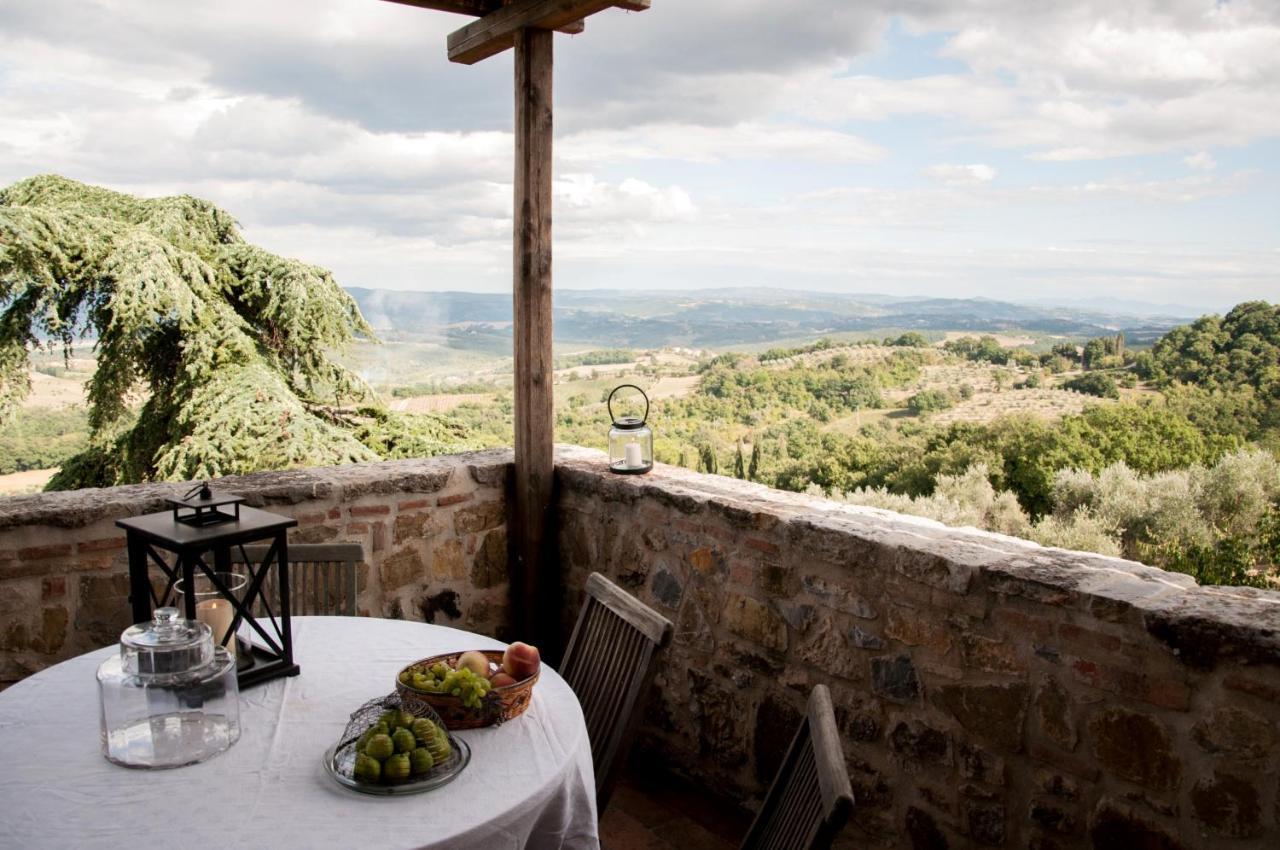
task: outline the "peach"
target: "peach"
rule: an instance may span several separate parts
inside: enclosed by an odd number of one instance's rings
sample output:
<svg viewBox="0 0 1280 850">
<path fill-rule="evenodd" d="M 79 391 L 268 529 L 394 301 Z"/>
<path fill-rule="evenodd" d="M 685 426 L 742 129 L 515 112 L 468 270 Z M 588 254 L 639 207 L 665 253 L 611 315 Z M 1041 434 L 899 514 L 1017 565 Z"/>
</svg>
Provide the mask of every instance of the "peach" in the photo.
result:
<svg viewBox="0 0 1280 850">
<path fill-rule="evenodd" d="M 521 681 L 530 677 L 538 671 L 540 666 L 540 653 L 536 647 L 522 642 L 515 642 L 510 645 L 503 654 L 502 670 L 516 680 Z"/>
</svg>

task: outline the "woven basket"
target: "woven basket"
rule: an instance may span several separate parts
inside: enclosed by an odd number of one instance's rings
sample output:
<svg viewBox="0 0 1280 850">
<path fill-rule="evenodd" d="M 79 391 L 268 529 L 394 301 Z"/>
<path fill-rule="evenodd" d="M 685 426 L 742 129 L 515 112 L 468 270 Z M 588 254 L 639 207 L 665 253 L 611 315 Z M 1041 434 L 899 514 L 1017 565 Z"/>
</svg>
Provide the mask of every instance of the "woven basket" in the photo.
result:
<svg viewBox="0 0 1280 850">
<path fill-rule="evenodd" d="M 539 677 L 540 670 L 529 677 L 512 685 L 494 688 L 489 692 L 498 696 L 496 702 L 486 697 L 485 704 L 479 710 L 463 706 L 461 698 L 450 695 L 421 691 L 400 682 L 398 672 L 396 679 L 396 690 L 405 706 L 412 712 L 417 704 L 427 705 L 440 716 L 449 730 L 481 728 L 510 720 L 525 712 L 530 704 L 533 688 Z M 429 666 L 437 662 L 443 662 L 453 668 L 462 652 L 456 652 L 429 657 L 407 665 L 400 672 L 419 665 Z M 483 654 L 492 662 L 500 665 L 503 657 L 502 650 L 483 650 Z"/>
</svg>

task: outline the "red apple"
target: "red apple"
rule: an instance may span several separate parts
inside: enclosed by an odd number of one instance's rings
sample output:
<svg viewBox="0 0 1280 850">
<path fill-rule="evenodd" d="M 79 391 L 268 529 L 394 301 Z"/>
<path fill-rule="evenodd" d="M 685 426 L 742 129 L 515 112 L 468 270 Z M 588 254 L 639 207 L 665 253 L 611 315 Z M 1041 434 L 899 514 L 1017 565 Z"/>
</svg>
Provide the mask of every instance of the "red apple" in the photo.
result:
<svg viewBox="0 0 1280 850">
<path fill-rule="evenodd" d="M 540 653 L 536 647 L 520 642 L 515 642 L 510 645 L 503 654 L 502 671 L 519 681 L 526 679 L 538 672 L 540 665 Z"/>
</svg>

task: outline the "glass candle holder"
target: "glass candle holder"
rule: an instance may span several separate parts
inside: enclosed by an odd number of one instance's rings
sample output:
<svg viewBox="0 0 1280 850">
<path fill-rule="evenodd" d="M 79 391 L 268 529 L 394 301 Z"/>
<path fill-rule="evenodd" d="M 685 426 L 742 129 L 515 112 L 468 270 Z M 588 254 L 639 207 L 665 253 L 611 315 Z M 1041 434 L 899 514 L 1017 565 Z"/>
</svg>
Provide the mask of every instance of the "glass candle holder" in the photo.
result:
<svg viewBox="0 0 1280 850">
<path fill-rule="evenodd" d="M 235 609 L 232 603 L 204 573 L 195 573 L 190 592 L 182 579 L 175 583 L 178 608 L 185 611 L 185 599 L 189 591 L 195 600 L 195 619 L 209 627 L 212 632 L 215 644 L 223 647 L 234 657 L 238 654 L 237 641 L 231 634 L 231 627 L 235 617 Z M 222 585 L 240 601 L 248 580 L 244 574 L 233 572 L 216 572 L 216 576 Z"/>
</svg>

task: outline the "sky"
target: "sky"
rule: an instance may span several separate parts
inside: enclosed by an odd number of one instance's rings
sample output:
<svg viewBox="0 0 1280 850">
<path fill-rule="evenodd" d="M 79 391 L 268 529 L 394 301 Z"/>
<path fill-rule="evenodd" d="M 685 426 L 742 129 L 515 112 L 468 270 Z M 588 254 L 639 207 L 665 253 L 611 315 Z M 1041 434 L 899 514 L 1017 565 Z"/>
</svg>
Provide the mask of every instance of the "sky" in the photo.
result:
<svg viewBox="0 0 1280 850">
<path fill-rule="evenodd" d="M 1244 299 L 1280 297 L 1280 1 L 1254 0 L 655 0 L 643 14 L 610 9 L 589 18 L 583 35 L 556 35 L 555 286 L 568 288 L 695 289 L 728 286 L 1097 303 L 1113 298 L 1223 310 Z M 211 199 L 238 218 L 249 241 L 332 269 L 343 285 L 415 290 L 509 291 L 511 285 L 512 65 L 510 51 L 470 67 L 447 62 L 446 35 L 473 19 L 374 0 L 231 0 L 205 4 L 150 0 L 5 0 L 0 5 L 0 185 L 49 171 L 144 196 L 187 193 Z"/>
</svg>

